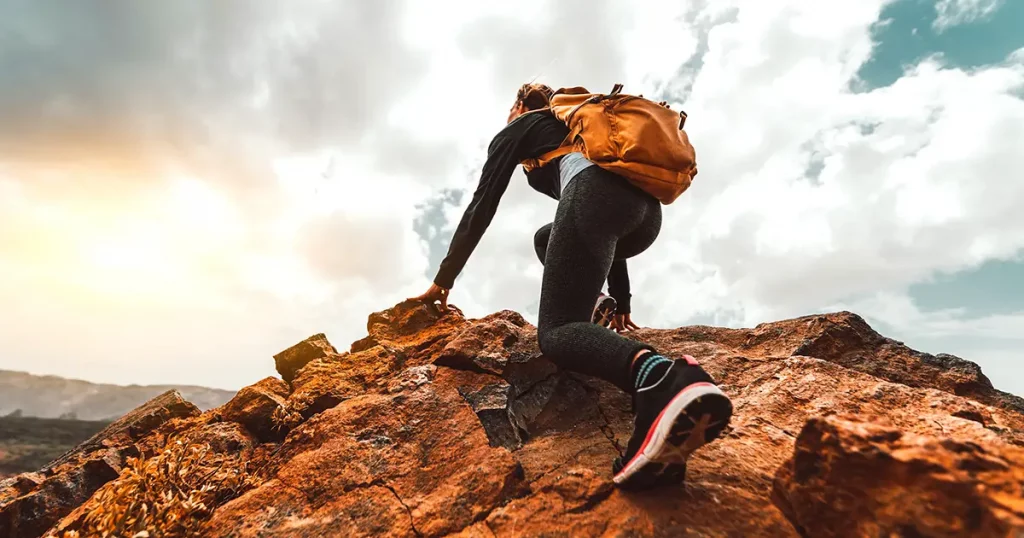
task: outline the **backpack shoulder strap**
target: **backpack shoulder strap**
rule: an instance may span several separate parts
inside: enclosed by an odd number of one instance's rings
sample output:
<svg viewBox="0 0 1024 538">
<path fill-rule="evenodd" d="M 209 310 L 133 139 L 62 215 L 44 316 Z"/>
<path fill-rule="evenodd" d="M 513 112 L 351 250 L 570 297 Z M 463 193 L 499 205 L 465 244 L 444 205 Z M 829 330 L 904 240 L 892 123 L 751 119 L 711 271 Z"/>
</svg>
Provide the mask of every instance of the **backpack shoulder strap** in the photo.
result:
<svg viewBox="0 0 1024 538">
<path fill-rule="evenodd" d="M 573 152 L 573 146 L 564 142 L 559 147 L 544 154 L 536 158 L 523 160 L 521 164 L 523 165 L 525 170 L 528 172 L 546 165 L 555 159 Z"/>
</svg>

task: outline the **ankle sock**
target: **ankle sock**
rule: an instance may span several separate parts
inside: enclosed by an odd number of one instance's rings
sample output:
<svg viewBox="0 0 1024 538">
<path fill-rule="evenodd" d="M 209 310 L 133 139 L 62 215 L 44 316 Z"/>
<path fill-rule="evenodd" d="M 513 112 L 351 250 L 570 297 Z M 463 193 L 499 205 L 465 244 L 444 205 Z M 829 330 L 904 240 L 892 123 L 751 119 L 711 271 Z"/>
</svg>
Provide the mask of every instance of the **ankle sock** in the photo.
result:
<svg viewBox="0 0 1024 538">
<path fill-rule="evenodd" d="M 657 385 L 665 377 L 668 370 L 672 365 L 673 361 L 655 353 L 651 352 L 643 355 L 633 364 L 632 373 L 632 383 L 635 390 L 639 390 L 649 388 Z"/>
</svg>

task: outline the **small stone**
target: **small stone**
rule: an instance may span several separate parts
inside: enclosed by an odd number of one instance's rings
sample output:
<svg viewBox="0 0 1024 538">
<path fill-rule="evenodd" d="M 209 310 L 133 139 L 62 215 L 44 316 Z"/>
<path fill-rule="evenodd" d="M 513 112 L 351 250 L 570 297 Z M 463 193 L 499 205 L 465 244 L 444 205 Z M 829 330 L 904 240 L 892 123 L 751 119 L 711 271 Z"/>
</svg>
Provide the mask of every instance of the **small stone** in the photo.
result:
<svg viewBox="0 0 1024 538">
<path fill-rule="evenodd" d="M 244 388 L 237 393 L 235 397 L 220 408 L 221 416 L 226 420 L 239 423 L 257 438 L 264 441 L 276 440 L 282 438 L 284 433 L 274 426 L 273 416 L 275 411 L 285 406 L 285 398 L 288 393 L 288 388 L 281 380 L 271 377 L 267 377 L 253 385 Z"/>
<path fill-rule="evenodd" d="M 273 356 L 276 367 L 284 382 L 291 383 L 300 369 L 313 360 L 334 356 L 338 354 L 337 350 L 331 345 L 323 333 L 318 333 Z"/>
</svg>

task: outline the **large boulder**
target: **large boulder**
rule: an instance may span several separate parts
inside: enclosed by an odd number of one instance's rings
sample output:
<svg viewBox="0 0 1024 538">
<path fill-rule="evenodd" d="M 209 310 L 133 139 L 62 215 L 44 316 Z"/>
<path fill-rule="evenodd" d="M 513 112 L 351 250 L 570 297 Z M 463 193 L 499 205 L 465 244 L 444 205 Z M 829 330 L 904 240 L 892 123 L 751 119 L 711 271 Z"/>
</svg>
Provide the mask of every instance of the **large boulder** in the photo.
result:
<svg viewBox="0 0 1024 538">
<path fill-rule="evenodd" d="M 890 536 L 1024 536 L 1024 450 L 987 439 L 955 439 L 905 433 L 894 427 L 832 418 L 816 418 L 807 422 L 797 438 L 794 455 L 779 470 L 775 477 L 774 496 L 778 505 L 804 536 L 822 537 Z"/>
</svg>

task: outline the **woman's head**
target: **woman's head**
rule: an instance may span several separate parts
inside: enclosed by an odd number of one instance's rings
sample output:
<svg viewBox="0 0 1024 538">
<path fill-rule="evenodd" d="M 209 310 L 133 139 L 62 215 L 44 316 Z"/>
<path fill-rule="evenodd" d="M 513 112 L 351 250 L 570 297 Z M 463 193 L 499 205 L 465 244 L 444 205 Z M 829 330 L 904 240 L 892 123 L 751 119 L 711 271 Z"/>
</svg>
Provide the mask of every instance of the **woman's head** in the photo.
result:
<svg viewBox="0 0 1024 538">
<path fill-rule="evenodd" d="M 523 113 L 530 111 L 548 107 L 550 104 L 550 99 L 554 92 L 551 88 L 545 85 L 536 83 L 529 83 L 521 86 L 517 93 L 516 99 L 510 111 L 508 122 L 510 122 Z"/>
</svg>

